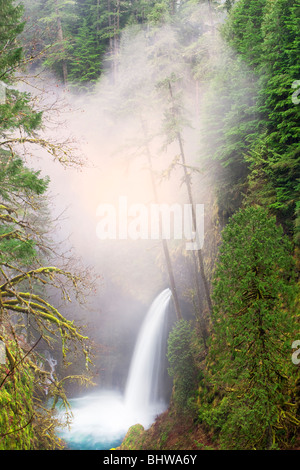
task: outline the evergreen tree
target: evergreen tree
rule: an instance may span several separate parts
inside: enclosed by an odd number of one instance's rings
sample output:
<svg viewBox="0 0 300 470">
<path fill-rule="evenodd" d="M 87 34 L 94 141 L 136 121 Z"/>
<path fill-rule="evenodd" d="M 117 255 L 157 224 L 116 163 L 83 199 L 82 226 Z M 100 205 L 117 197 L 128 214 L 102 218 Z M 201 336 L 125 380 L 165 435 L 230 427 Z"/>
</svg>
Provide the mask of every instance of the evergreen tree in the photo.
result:
<svg viewBox="0 0 300 470">
<path fill-rule="evenodd" d="M 12 71 L 15 68 L 19 65 L 22 59 L 22 48 L 14 43 L 15 39 L 24 29 L 24 23 L 20 22 L 20 18 L 23 10 L 21 5 L 16 6 L 10 1 L 2 0 L 0 1 L 1 17 L 1 21 L 0 25 L 1 29 L 0 42 L 0 47 L 1 51 L 0 56 L 0 69 L 1 71 L 0 80 L 6 82 Z M 10 23 L 7 22 L 9 18 Z"/>
<path fill-rule="evenodd" d="M 174 382 L 174 388 L 173 399 L 177 410 L 183 412 L 188 409 L 187 405 L 189 400 L 192 396 L 196 383 L 196 368 L 192 348 L 192 340 L 194 331 L 191 325 L 186 320 L 182 319 L 177 321 L 169 335 L 167 356 L 169 363 L 169 367 L 168 371 Z"/>
<path fill-rule="evenodd" d="M 71 52 L 73 58 L 70 62 L 69 69 L 69 80 L 73 83 L 75 87 L 81 90 L 88 90 L 93 83 L 97 81 L 100 76 L 101 68 L 101 60 L 102 54 L 97 46 L 96 39 L 91 36 L 86 20 L 84 19 L 76 37 L 74 45 Z"/>
<path fill-rule="evenodd" d="M 299 2 L 291 0 L 287 2 L 278 0 L 274 2 L 267 1 L 266 12 L 262 26 L 263 40 L 260 60 L 262 73 L 261 81 L 260 106 L 261 115 L 265 118 L 264 123 L 266 131 L 264 138 L 269 153 L 265 172 L 274 189 L 275 199 L 271 206 L 278 215 L 280 221 L 297 242 L 299 238 L 299 234 L 297 230 L 297 208 L 296 204 L 300 193 L 299 179 L 300 173 L 299 148 L 300 128 L 299 124 L 300 108 L 292 102 L 292 85 L 299 75 L 299 62 L 295 52 L 299 48 L 300 34 L 299 30 L 300 24 L 299 14 L 300 10 Z"/>
<path fill-rule="evenodd" d="M 0 126 L 1 124 L 0 134 L 2 141 L 0 144 L 0 154 L 5 151 L 5 147 L 9 152 L 9 147 L 2 142 L 10 139 L 11 133 L 18 129 L 25 134 L 31 136 L 35 129 L 39 127 L 41 123 L 41 113 L 33 110 L 29 103 L 30 99 L 28 94 L 20 92 L 10 87 L 14 79 L 14 73 L 18 67 L 24 60 L 22 48 L 18 42 L 18 37 L 24 29 L 24 23 L 20 21 L 23 13 L 21 5 L 15 6 L 13 1 L 2 1 L 1 8 L 2 13 L 0 35 L 1 52 L 0 59 L 0 85 L 3 92 L 3 96 L 0 103 Z"/>
<path fill-rule="evenodd" d="M 230 45 L 239 52 L 241 57 L 258 78 L 258 87 L 255 106 L 252 135 L 248 142 L 248 147 L 244 153 L 248 155 L 252 171 L 257 173 L 258 167 L 262 176 L 260 187 L 264 188 L 265 181 L 273 193 L 271 207 L 278 216 L 286 231 L 298 241 L 299 235 L 297 227 L 299 226 L 297 201 L 299 197 L 299 152 L 298 148 L 299 136 L 299 106 L 292 103 L 293 83 L 297 79 L 299 72 L 298 60 L 296 52 L 299 46 L 299 2 L 292 0 L 287 1 L 277 0 L 273 1 L 265 0 L 258 2 L 251 0 L 243 0 L 236 3 L 230 11 L 229 20 L 224 29 L 225 36 Z M 257 153 L 260 146 L 263 150 L 262 158 L 257 158 Z"/>
<path fill-rule="evenodd" d="M 227 40 L 231 46 L 239 52 L 247 62 L 253 67 L 259 65 L 262 39 L 262 32 L 261 28 L 264 16 L 265 7 L 267 0 L 241 0 L 234 5 L 230 12 L 229 18 L 225 25 L 224 30 Z"/>
<path fill-rule="evenodd" d="M 76 4 L 75 0 L 35 0 L 33 1 L 23 0 L 25 7 L 25 18 L 27 22 L 27 30 L 23 37 L 26 54 L 32 54 L 33 58 L 36 57 L 42 59 L 35 62 L 40 65 L 41 63 L 57 75 L 66 86 L 68 79 L 68 64 L 70 57 L 70 52 L 73 41 L 72 33 L 77 20 L 76 12 L 75 8 Z"/>
<path fill-rule="evenodd" d="M 275 218 L 269 216 L 266 209 L 251 207 L 239 211 L 235 214 L 223 233 L 223 240 L 216 270 L 213 294 L 214 306 L 214 328 L 208 363 L 211 373 L 211 379 L 221 397 L 216 408 L 212 408 L 211 423 L 218 416 L 217 422 L 221 429 L 221 441 L 226 448 L 243 449 L 268 449 L 289 439 L 290 433 L 299 429 L 300 422 L 298 418 L 294 392 L 297 371 L 291 360 L 291 343 L 298 328 L 293 313 L 296 290 L 294 278 L 294 266 L 291 243 L 283 236 L 282 228 L 276 225 Z"/>
</svg>

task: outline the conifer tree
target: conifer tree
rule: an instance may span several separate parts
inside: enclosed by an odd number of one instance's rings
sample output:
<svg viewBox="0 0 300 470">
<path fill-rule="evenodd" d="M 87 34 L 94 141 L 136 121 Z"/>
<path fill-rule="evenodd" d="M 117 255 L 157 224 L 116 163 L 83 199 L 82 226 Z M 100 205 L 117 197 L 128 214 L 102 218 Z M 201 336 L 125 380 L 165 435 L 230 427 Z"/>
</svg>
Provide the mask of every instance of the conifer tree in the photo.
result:
<svg viewBox="0 0 300 470">
<path fill-rule="evenodd" d="M 88 90 L 95 81 L 100 77 L 101 71 L 101 56 L 99 48 L 97 46 L 96 39 L 91 36 L 86 20 L 84 18 L 82 25 L 77 33 L 74 45 L 71 52 L 73 58 L 70 62 L 70 68 L 69 79 L 73 85 L 75 87 L 81 90 Z"/>
<path fill-rule="evenodd" d="M 217 265 L 213 292 L 214 308 L 214 328 L 208 363 L 211 371 L 211 379 L 221 399 L 211 413 L 218 417 L 221 434 L 221 441 L 226 448 L 243 449 L 268 449 L 288 440 L 291 432 L 296 432 L 300 425 L 294 392 L 297 375 L 297 370 L 291 360 L 291 345 L 297 330 L 294 304 L 296 289 L 291 243 L 284 237 L 282 228 L 276 225 L 275 217 L 270 217 L 265 209 L 258 207 L 249 207 L 236 213 L 223 232 L 223 240 Z"/>
<path fill-rule="evenodd" d="M 8 78 L 15 67 L 19 65 L 22 58 L 22 48 L 15 45 L 14 41 L 17 35 L 21 33 L 25 25 L 19 21 L 23 10 L 21 5 L 16 6 L 10 1 L 1 0 L 0 4 L 1 14 L 1 29 L 0 44 L 1 48 L 0 61 L 0 69 L 1 71 L 0 80 L 5 82 Z M 7 23 L 9 18 L 10 24 Z"/>
<path fill-rule="evenodd" d="M 265 182 L 272 193 L 271 207 L 276 214 L 286 230 L 298 244 L 299 238 L 299 215 L 297 201 L 299 197 L 299 115 L 300 109 L 298 105 L 292 102 L 293 90 L 293 83 L 298 80 L 299 65 L 296 51 L 299 46 L 299 5 L 297 1 L 265 0 L 258 2 L 251 0 L 243 0 L 236 3 L 230 11 L 229 19 L 224 29 L 225 37 L 231 46 L 239 53 L 241 58 L 258 78 L 258 87 L 254 109 L 252 129 L 248 141 L 248 147 L 243 153 L 249 157 L 251 172 L 257 172 L 259 168 L 262 176 L 261 185 L 263 197 Z"/>
<path fill-rule="evenodd" d="M 278 215 L 279 219 L 296 242 L 299 243 L 299 233 L 297 227 L 299 223 L 296 204 L 300 193 L 299 179 L 300 173 L 299 148 L 300 128 L 299 124 L 300 114 L 300 107 L 292 101 L 293 90 L 292 86 L 299 74 L 299 62 L 296 52 L 299 48 L 300 36 L 299 28 L 300 24 L 299 16 L 300 8 L 299 3 L 292 0 L 288 1 L 276 0 L 276 2 L 267 2 L 262 29 L 263 40 L 260 59 L 262 74 L 260 100 L 260 111 L 263 118 L 263 122 L 267 131 L 263 139 L 268 149 L 268 158 L 266 164 L 265 172 L 274 189 L 275 197 L 271 207 Z"/>
</svg>

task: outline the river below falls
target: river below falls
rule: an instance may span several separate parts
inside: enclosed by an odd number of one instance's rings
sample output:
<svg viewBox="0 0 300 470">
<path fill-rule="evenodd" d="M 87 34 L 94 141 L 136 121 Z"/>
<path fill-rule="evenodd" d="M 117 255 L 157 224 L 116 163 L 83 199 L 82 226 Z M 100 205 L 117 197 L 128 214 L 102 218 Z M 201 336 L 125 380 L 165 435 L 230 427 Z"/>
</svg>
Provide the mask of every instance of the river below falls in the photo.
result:
<svg viewBox="0 0 300 470">
<path fill-rule="evenodd" d="M 95 392 L 82 397 L 70 400 L 73 418 L 69 429 L 65 428 L 60 431 L 59 435 L 66 443 L 68 449 L 75 450 L 107 450 L 119 446 L 124 438 L 130 426 L 138 423 L 143 425 L 146 430 L 153 423 L 156 417 L 166 409 L 166 404 L 162 403 L 156 403 L 146 412 L 130 410 L 125 404 L 124 397 L 120 394 L 114 391 L 107 390 Z"/>
</svg>

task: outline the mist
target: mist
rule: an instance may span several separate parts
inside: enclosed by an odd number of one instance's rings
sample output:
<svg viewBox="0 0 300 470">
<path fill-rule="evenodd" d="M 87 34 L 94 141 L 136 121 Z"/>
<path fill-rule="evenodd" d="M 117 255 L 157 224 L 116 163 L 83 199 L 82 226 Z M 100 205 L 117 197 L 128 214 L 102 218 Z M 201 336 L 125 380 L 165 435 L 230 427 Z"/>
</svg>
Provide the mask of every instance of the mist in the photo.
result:
<svg viewBox="0 0 300 470">
<path fill-rule="evenodd" d="M 43 132 L 47 138 L 62 142 L 69 140 L 74 148 L 74 154 L 83 164 L 67 166 L 53 160 L 45 151 L 32 152 L 34 158 L 30 158 L 29 165 L 41 170 L 41 174 L 50 177 L 49 194 L 52 219 L 57 220 L 52 236 L 62 252 L 71 251 L 84 265 L 89 267 L 96 282 L 97 291 L 90 296 L 84 309 L 75 305 L 67 308 L 71 315 L 87 326 L 87 332 L 102 350 L 96 362 L 98 384 L 123 390 L 135 340 L 146 311 L 155 296 L 169 285 L 169 281 L 160 240 L 100 240 L 97 234 L 97 210 L 100 204 L 111 204 L 117 208 L 120 197 L 126 197 L 129 204 L 143 204 L 147 206 L 155 202 L 146 151 L 151 154 L 160 203 L 187 203 L 188 199 L 181 166 L 178 162 L 179 148 L 171 125 L 168 130 L 168 114 L 173 107 L 166 83 L 170 82 L 179 107 L 182 120 L 179 127 L 182 134 L 186 159 L 190 172 L 196 204 L 205 204 L 205 237 L 203 252 L 208 258 L 208 264 L 213 264 L 218 234 L 213 233 L 215 188 L 218 175 L 218 165 L 204 158 L 207 140 L 205 121 L 210 114 L 205 97 L 216 91 L 210 87 L 215 77 L 233 55 L 218 34 L 216 27 L 223 19 L 223 15 L 213 19 L 208 8 L 198 5 L 183 13 L 175 23 L 158 26 L 148 25 L 128 27 L 122 34 L 117 57 L 107 57 L 106 69 L 95 88 L 87 93 L 65 88 L 52 76 L 39 70 L 25 87 L 32 94 L 40 110 L 44 108 L 45 126 Z M 193 317 L 193 308 L 187 297 L 193 281 L 193 273 L 189 264 L 190 254 L 185 251 L 184 240 L 169 240 L 172 249 L 175 275 L 180 298 L 186 318 Z M 214 126 L 221 126 L 222 114 L 231 105 L 219 95 L 220 121 L 214 109 Z M 192 66 L 198 60 L 211 71 L 207 76 L 203 70 L 196 81 L 193 77 Z"/>
</svg>

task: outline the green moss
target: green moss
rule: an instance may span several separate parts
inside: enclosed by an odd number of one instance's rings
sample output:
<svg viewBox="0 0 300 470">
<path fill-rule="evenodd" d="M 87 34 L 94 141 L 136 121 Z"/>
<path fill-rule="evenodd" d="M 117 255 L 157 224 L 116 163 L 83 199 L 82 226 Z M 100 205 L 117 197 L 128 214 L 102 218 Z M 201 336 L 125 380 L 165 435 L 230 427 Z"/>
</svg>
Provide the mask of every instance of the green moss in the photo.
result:
<svg viewBox="0 0 300 470">
<path fill-rule="evenodd" d="M 136 424 L 129 428 L 129 429 L 120 447 L 119 446 L 119 450 L 135 450 L 142 449 L 143 437 L 144 431 L 144 427 L 140 424 Z"/>
</svg>

